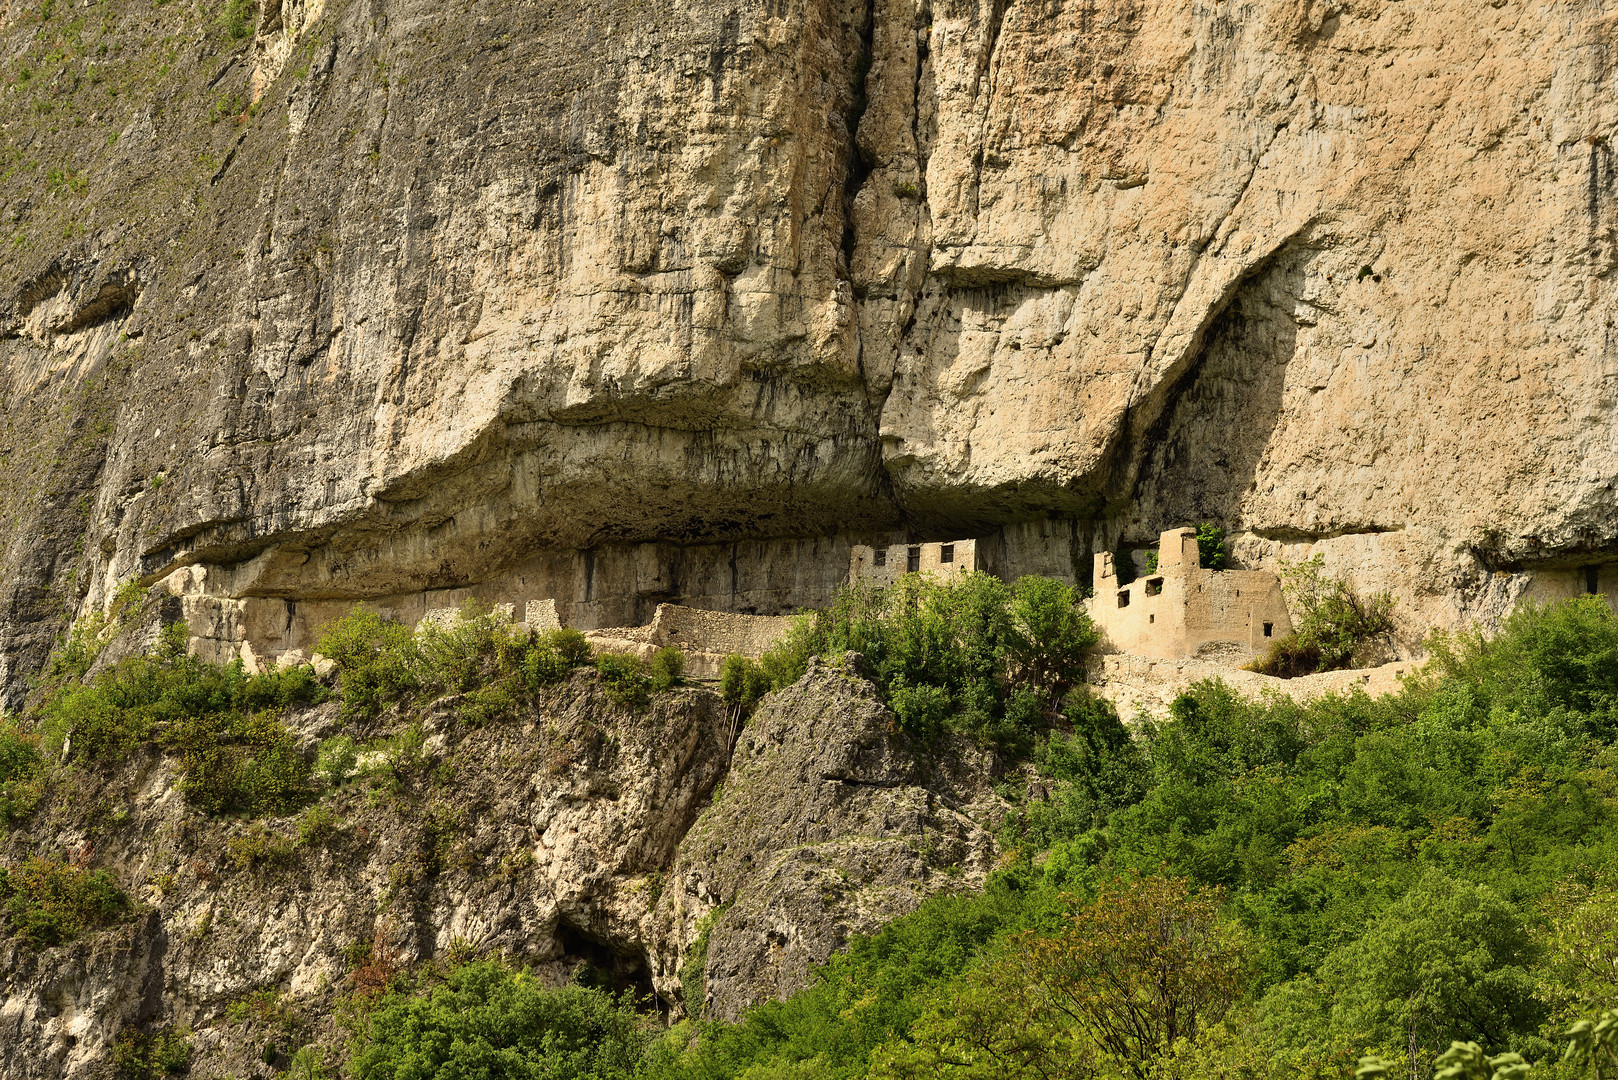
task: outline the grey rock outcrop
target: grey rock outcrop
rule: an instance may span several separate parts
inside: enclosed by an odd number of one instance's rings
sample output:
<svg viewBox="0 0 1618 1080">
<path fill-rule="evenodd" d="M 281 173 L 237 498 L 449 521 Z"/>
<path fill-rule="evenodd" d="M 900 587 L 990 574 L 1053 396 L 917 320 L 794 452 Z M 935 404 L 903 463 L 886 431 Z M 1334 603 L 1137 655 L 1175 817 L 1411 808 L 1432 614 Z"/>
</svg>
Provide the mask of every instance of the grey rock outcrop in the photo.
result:
<svg viewBox="0 0 1618 1080">
<path fill-rule="evenodd" d="M 947 740 L 924 750 L 903 735 L 853 653 L 839 665 L 813 664 L 803 680 L 765 700 L 741 736 L 721 796 L 700 818 L 682 843 L 653 922 L 652 961 L 657 984 L 679 993 L 685 1009 L 729 1020 L 757 1001 L 784 997 L 806 984 L 811 970 L 857 934 L 870 932 L 915 908 L 931 894 L 980 888 L 998 850 L 987 829 L 1004 808 L 987 786 L 990 762 L 985 751 Z M 702 1001 L 694 1001 L 679 981 L 695 972 L 701 975 Z"/>
</svg>

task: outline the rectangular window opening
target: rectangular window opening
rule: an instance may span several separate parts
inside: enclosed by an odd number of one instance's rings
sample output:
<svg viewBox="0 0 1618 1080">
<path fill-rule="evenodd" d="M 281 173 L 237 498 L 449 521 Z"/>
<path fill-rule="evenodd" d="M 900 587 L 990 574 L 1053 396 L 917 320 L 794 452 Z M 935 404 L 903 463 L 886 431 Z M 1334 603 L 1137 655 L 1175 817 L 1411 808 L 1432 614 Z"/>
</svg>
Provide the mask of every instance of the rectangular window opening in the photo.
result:
<svg viewBox="0 0 1618 1080">
<path fill-rule="evenodd" d="M 1599 566 L 1592 565 L 1584 567 L 1585 581 L 1586 594 L 1595 595 L 1599 593 Z"/>
<path fill-rule="evenodd" d="M 921 550 L 919 546 L 913 546 L 908 549 L 907 558 L 907 568 L 908 572 L 916 572 L 920 570 L 921 558 L 920 554 Z"/>
<path fill-rule="evenodd" d="M 952 564 L 954 561 L 954 548 L 952 544 L 946 544 L 940 546 L 940 564 Z"/>
<path fill-rule="evenodd" d="M 1145 591 L 1147 596 L 1155 596 L 1161 594 L 1163 586 L 1163 579 L 1160 577 L 1149 579 L 1146 583 Z"/>
<path fill-rule="evenodd" d="M 888 553 L 884 550 L 876 550 L 873 554 L 873 565 L 877 567 L 885 567 Z"/>
<path fill-rule="evenodd" d="M 1117 606 L 1120 608 L 1128 607 L 1130 600 L 1129 589 L 1118 590 L 1117 597 Z"/>
<path fill-rule="evenodd" d="M 1151 613 L 1153 614 L 1149 614 L 1149 620 L 1148 618 L 1149 623 L 1155 624 L 1155 613 Z"/>
<path fill-rule="evenodd" d="M 1263 635 L 1267 638 L 1272 637 L 1274 624 L 1270 622 L 1263 622 Z"/>
</svg>

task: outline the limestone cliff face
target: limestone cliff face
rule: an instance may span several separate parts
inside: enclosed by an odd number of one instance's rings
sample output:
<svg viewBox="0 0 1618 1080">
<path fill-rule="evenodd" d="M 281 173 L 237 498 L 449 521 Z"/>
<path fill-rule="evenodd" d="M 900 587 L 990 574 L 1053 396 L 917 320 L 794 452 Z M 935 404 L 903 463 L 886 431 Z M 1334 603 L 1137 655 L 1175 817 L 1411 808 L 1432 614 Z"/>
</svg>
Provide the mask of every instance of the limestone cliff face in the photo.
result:
<svg viewBox="0 0 1618 1080">
<path fill-rule="evenodd" d="M 1394 587 L 1411 629 L 1495 615 L 1524 591 L 1578 588 L 1618 547 L 1611 426 L 1618 366 L 1610 272 L 1617 259 L 1611 4 L 1368 0 L 770 0 L 430 4 L 415 0 L 266 0 L 252 35 L 236 41 L 207 7 L 130 2 L 50 13 L 11 4 L 0 40 L 10 80 L 0 105 L 11 170 L 0 175 L 0 290 L 4 575 L 0 676 L 14 690 L 65 620 L 132 574 L 149 583 L 191 565 L 190 594 L 219 605 L 274 601 L 282 611 L 197 616 L 295 625 L 298 604 L 371 598 L 402 605 L 434 589 L 553 595 L 581 626 L 626 624 L 669 598 L 770 613 L 819 601 L 842 576 L 850 537 L 896 534 L 997 537 L 1004 568 L 1086 575 L 1089 551 L 1202 518 L 1224 522 L 1249 566 L 1318 549 L 1369 587 Z"/>
</svg>

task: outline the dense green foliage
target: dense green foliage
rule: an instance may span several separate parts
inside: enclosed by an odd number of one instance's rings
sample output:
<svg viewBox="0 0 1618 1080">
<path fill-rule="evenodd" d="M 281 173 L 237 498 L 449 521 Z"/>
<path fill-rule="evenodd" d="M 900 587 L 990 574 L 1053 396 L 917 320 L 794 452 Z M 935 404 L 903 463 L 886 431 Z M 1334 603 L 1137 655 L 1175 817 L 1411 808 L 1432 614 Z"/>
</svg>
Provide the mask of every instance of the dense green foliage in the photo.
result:
<svg viewBox="0 0 1618 1080">
<path fill-rule="evenodd" d="M 84 931 L 109 926 L 131 913 L 130 900 L 107 871 L 93 871 L 73 862 L 35 857 L 10 865 L 0 865 L 0 901 L 10 933 L 35 946 L 50 946 L 72 940 Z"/>
<path fill-rule="evenodd" d="M 1216 570 L 1225 570 L 1228 562 L 1228 554 L 1224 541 L 1225 535 L 1223 527 L 1210 523 L 1201 523 L 1196 528 L 1196 537 L 1198 545 L 1200 566 L 1205 569 Z"/>
<path fill-rule="evenodd" d="M 74 760 L 93 764 L 117 762 L 140 746 L 153 744 L 181 758 L 181 790 L 189 803 L 206 812 L 254 814 L 282 811 L 296 806 L 305 796 L 308 768 L 296 753 L 291 735 L 279 719 L 289 705 L 319 701 L 327 695 L 307 667 L 295 667 L 260 675 L 247 675 L 239 663 L 215 665 L 185 654 L 183 638 L 168 633 L 156 654 L 126 657 L 87 683 L 70 682 L 54 687 L 41 710 L 41 725 L 47 747 L 68 747 Z"/>
<path fill-rule="evenodd" d="M 1274 642 L 1266 655 L 1250 665 L 1251 670 L 1286 678 L 1356 666 L 1362 649 L 1370 642 L 1393 631 L 1393 597 L 1386 592 L 1366 597 L 1357 592 L 1347 580 L 1326 575 L 1321 555 L 1282 568 L 1282 588 L 1292 612 L 1298 615 L 1293 631 Z"/>
<path fill-rule="evenodd" d="M 547 990 L 538 979 L 492 960 L 457 965 L 414 995 L 395 988 L 367 1006 L 355 1021 L 356 1047 L 346 1074 L 361 1080 L 587 1080 L 626 1075 L 636 1067 L 652 1037 L 638 1017 L 631 1000 L 580 987 Z"/>
<path fill-rule="evenodd" d="M 566 679 L 577 668 L 594 665 L 611 699 L 625 707 L 645 708 L 650 694 L 673 689 L 682 683 L 683 655 L 676 649 L 659 651 L 649 664 L 632 655 L 606 654 L 596 657 L 590 643 L 577 630 L 563 629 L 542 633 L 524 633 L 489 608 L 470 603 L 452 623 L 425 622 L 416 632 L 360 606 L 325 627 L 315 650 L 333 660 L 339 668 L 343 715 L 351 720 L 373 720 L 392 708 L 406 709 L 448 696 L 454 698 L 456 712 L 466 723 L 483 724 L 510 713 L 524 696 Z"/>
<path fill-rule="evenodd" d="M 1016 853 L 978 895 L 940 897 L 833 958 L 812 985 L 785 1001 L 761 1004 L 736 1024 L 686 1020 L 633 1061 L 621 1060 L 603 1074 L 657 1080 L 998 1077 L 1348 1077 L 1365 1057 L 1364 1075 L 1389 1075 L 1520 1076 L 1528 1061 L 1536 1078 L 1579 1077 L 1603 1051 L 1586 1024 L 1584 1058 L 1562 1061 L 1563 1031 L 1609 1006 L 1618 987 L 1618 760 L 1612 710 L 1618 695 L 1618 621 L 1600 598 L 1520 611 L 1493 641 L 1471 635 L 1436 641 L 1433 664 L 1394 696 L 1248 702 L 1218 683 L 1199 684 L 1132 739 L 1105 705 L 1072 693 L 1032 751 L 1040 780 L 1004 789 L 1020 801 L 1003 834 Z M 974 674 L 988 670 L 1007 699 L 1022 685 L 1061 689 L 1061 677 L 1014 651 L 973 585 L 941 607 L 968 627 L 937 683 L 908 682 L 910 653 L 927 656 L 932 613 L 901 631 L 885 606 L 857 596 L 805 634 L 817 648 L 856 641 L 892 686 L 937 685 L 956 703 L 973 704 Z M 388 1057 L 374 1038 L 359 1041 L 369 1063 Z"/>
<path fill-rule="evenodd" d="M 186 1073 L 189 1069 L 192 1056 L 192 1047 L 186 1032 L 169 1029 L 148 1033 L 135 1028 L 124 1028 L 115 1041 L 112 1058 L 119 1080 L 148 1080 Z"/>
<path fill-rule="evenodd" d="M 942 583 L 913 573 L 884 589 L 856 583 L 841 590 L 827 610 L 800 618 L 787 638 L 765 654 L 762 667 L 776 690 L 801 676 L 811 655 L 834 656 L 850 650 L 860 653 L 905 730 L 923 735 L 949 729 L 999 741 L 1019 741 L 1043 727 L 1068 690 L 1083 682 L 1083 656 L 1100 638 L 1071 587 L 1051 578 L 1025 577 L 1009 586 L 989 574 L 974 573 Z"/>
<path fill-rule="evenodd" d="M 30 813 L 40 797 L 42 785 L 39 779 L 43 764 L 38 745 L 38 737 L 26 730 L 18 720 L 0 714 L 0 826 L 8 825 Z"/>
</svg>

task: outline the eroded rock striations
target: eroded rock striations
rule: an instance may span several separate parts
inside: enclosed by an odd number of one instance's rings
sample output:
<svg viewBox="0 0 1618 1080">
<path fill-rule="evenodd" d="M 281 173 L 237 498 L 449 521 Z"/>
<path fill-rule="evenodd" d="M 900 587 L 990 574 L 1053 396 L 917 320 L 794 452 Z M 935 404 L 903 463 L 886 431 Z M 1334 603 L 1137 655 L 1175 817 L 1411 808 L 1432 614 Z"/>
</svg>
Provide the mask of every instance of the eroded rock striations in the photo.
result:
<svg viewBox="0 0 1618 1080">
<path fill-rule="evenodd" d="M 773 614 L 822 600 L 843 575 L 854 538 L 982 536 L 1004 568 L 1087 576 L 1091 553 L 1202 518 L 1224 523 L 1249 567 L 1317 550 L 1368 588 L 1393 588 L 1408 632 L 1495 616 L 1521 594 L 1605 588 L 1618 542 L 1611 421 L 1618 370 L 1610 270 L 1617 259 L 1611 5 L 1313 0 L 829 0 L 573 3 L 270 0 L 241 41 L 203 5 L 9 8 L 0 42 L 11 80 L 0 104 L 10 156 L 0 192 L 8 255 L 0 267 L 1 520 L 0 676 L 13 698 L 64 622 L 132 575 L 149 584 L 186 566 L 209 604 L 258 603 L 253 625 L 296 627 L 299 606 L 469 589 L 507 600 L 546 594 L 581 627 L 643 623 L 659 600 Z"/>
</svg>

